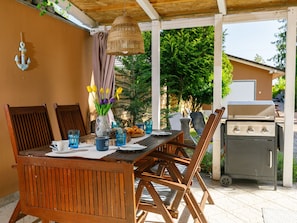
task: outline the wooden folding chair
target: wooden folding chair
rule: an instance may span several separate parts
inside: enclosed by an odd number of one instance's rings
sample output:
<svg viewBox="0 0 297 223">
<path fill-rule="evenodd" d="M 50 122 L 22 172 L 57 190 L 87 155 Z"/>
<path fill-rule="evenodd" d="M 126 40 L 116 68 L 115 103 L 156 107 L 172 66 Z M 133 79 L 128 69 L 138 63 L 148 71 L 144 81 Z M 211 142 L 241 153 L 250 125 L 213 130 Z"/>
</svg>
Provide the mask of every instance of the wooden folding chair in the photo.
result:
<svg viewBox="0 0 297 223">
<path fill-rule="evenodd" d="M 175 142 L 171 142 L 167 144 L 173 146 L 171 145 L 176 146 L 175 154 L 183 157 L 182 162 L 180 159 L 178 163 L 182 163 L 184 165 L 188 165 L 190 160 L 191 155 L 188 154 L 188 150 L 193 151 L 198 147 L 198 145 L 194 146 L 188 144 L 184 144 Z M 199 165 L 198 171 L 195 174 L 195 175 L 200 186 L 203 191 L 203 196 L 202 196 L 200 204 L 204 207 L 204 206 L 207 200 L 209 204 L 214 204 L 214 202 L 207 188 L 205 183 L 199 173 L 201 169 Z M 218 123 L 220 120 L 225 110 L 224 106 L 220 109 L 218 109 L 214 112 L 217 113 L 220 117 L 220 119 L 218 119 Z M 160 166 L 158 172 L 160 174 L 164 172 L 164 168 L 162 168 L 162 165 L 158 165 Z M 164 153 L 157 153 L 157 156 L 164 156 Z M 206 150 L 203 155 L 203 157 L 204 157 Z"/>
<path fill-rule="evenodd" d="M 161 214 L 166 222 L 173 222 L 173 218 L 178 218 L 178 208 L 183 198 L 195 222 L 207 222 L 203 212 L 206 201 L 213 201 L 209 199 L 209 193 L 199 173 L 200 165 L 210 142 L 224 112 L 224 108 L 218 109 L 210 115 L 199 141 L 195 149 L 191 158 L 186 157 L 178 154 L 172 154 L 159 151 L 153 152 L 152 157 L 157 158 L 160 165 L 162 166 L 163 170 L 154 172 L 151 168 L 147 169 L 140 167 L 135 170 L 135 174 L 139 181 L 136 191 L 136 206 L 139 211 Z M 204 190 L 203 200 L 198 204 L 191 190 L 192 179 L 195 175 L 198 179 L 199 183 L 203 185 Z M 184 145 L 177 147 L 177 151 L 184 153 Z M 185 167 L 183 172 L 179 167 L 180 165 Z M 165 173 L 166 168 L 166 174 L 159 174 L 161 173 Z"/>
<path fill-rule="evenodd" d="M 55 104 L 54 106 L 59 127 L 62 139 L 68 139 L 68 130 L 72 129 L 76 129 L 80 130 L 80 136 L 84 136 L 88 134 L 87 133 L 84 122 L 83 118 L 79 104 L 69 105 L 61 105 Z"/>
<path fill-rule="evenodd" d="M 46 105 L 39 106 L 17 107 L 11 107 L 6 104 L 4 109 L 7 121 L 8 129 L 12 145 L 15 161 L 17 164 L 17 159 L 19 152 L 29 150 L 33 148 L 49 145 L 53 139 L 54 139 Z M 22 213 L 20 201 L 19 200 L 16 206 L 8 223 L 14 223 L 21 218 L 23 218 L 26 214 Z M 42 218 L 42 222 L 48 222 L 50 221 Z M 18 185 L 21 187 L 22 185 Z"/>
</svg>

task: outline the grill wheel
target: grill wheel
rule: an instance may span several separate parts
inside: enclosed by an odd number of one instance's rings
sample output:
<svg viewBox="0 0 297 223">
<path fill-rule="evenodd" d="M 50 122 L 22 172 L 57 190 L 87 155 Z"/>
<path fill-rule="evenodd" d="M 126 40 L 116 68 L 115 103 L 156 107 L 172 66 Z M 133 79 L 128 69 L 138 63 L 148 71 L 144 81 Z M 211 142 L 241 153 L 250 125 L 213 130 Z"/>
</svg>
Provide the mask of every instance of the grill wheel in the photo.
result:
<svg viewBox="0 0 297 223">
<path fill-rule="evenodd" d="M 232 183 L 232 178 L 228 175 L 222 175 L 220 179 L 220 183 L 222 186 L 227 187 L 231 185 Z"/>
</svg>

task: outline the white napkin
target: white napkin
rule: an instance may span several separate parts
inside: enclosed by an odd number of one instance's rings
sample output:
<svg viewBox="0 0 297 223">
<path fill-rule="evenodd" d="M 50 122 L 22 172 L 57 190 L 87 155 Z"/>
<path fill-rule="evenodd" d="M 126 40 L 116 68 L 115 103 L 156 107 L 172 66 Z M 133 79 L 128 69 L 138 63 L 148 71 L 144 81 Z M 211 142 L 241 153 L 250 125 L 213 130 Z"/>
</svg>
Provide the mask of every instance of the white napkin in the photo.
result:
<svg viewBox="0 0 297 223">
<path fill-rule="evenodd" d="M 117 150 L 111 149 L 110 149 L 106 151 L 98 151 L 97 152 L 95 144 L 91 146 L 75 149 L 70 149 L 73 151 L 64 153 L 50 152 L 45 154 L 46 156 L 55 157 L 78 157 L 90 159 L 100 159 L 106 156 L 115 152 Z"/>
</svg>

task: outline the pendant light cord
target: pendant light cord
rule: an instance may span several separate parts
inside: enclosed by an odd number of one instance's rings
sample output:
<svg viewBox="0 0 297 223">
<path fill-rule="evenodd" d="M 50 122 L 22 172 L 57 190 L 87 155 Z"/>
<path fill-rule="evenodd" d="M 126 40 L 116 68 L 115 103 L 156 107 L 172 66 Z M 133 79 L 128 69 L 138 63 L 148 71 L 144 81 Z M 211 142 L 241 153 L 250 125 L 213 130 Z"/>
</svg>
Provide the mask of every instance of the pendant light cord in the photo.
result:
<svg viewBox="0 0 297 223">
<path fill-rule="evenodd" d="M 126 0 L 123 0 L 123 14 L 125 17 L 127 13 L 126 8 Z"/>
</svg>

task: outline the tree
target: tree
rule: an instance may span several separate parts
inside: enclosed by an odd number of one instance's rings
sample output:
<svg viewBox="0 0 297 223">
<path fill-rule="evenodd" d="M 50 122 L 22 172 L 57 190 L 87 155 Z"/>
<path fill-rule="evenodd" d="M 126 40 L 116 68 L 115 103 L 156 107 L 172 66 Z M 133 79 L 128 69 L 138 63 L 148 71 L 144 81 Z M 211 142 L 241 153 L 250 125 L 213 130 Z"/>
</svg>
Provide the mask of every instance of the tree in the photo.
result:
<svg viewBox="0 0 297 223">
<path fill-rule="evenodd" d="M 211 104 L 213 100 L 213 73 L 214 51 L 214 29 L 211 25 L 210 27 L 202 27 L 186 29 L 161 31 L 161 44 L 160 48 L 161 58 L 161 85 L 163 90 L 162 94 L 166 94 L 166 102 L 165 117 L 167 117 L 169 112 L 174 111 L 183 99 L 192 105 L 192 111 L 196 111 L 204 104 Z M 123 95 L 128 92 L 127 98 L 132 104 L 125 107 L 135 119 L 133 120 L 138 120 L 140 116 L 137 112 L 143 112 L 144 108 L 148 107 L 151 94 L 151 80 L 151 33 L 146 31 L 143 35 L 145 44 L 145 54 L 125 57 L 121 57 L 121 61 L 124 66 L 122 69 L 118 69 L 120 73 L 124 74 L 130 79 L 118 86 L 124 87 Z M 222 81 L 223 96 L 226 96 L 230 90 L 229 86 L 232 80 L 232 66 L 227 56 L 223 52 L 223 83 Z M 175 105 L 171 102 L 176 99 Z"/>
<path fill-rule="evenodd" d="M 264 61 L 263 57 L 258 54 L 256 54 L 255 58 L 254 56 L 254 61 L 258 63 L 265 64 L 265 59 Z"/>
<path fill-rule="evenodd" d="M 283 93 L 284 93 L 285 89 L 285 81 L 284 77 L 280 77 L 279 79 L 278 77 L 278 81 L 272 88 L 272 94 L 273 98 L 277 97 L 278 94 Z"/>
<path fill-rule="evenodd" d="M 275 37 L 278 39 L 272 44 L 275 44 L 278 52 L 277 55 L 274 56 L 270 59 L 273 60 L 277 68 L 284 70 L 285 70 L 286 66 L 286 46 L 287 28 L 287 24 L 285 20 L 280 20 L 280 21 L 282 24 L 279 29 L 280 31 L 279 33 L 275 34 Z M 295 80 L 295 111 L 297 108 L 297 77 Z M 295 75 L 297 75 L 296 73 L 297 71 L 297 56 L 296 59 L 296 64 Z M 276 94 L 281 92 L 275 92 L 275 88 L 273 94 Z M 280 81 L 282 81 L 282 85 L 284 85 L 283 80 Z M 297 48 L 296 50 L 296 56 L 297 54 Z"/>
<path fill-rule="evenodd" d="M 161 76 L 162 86 L 167 86 L 167 98 L 176 97 L 178 105 L 181 100 L 189 101 L 192 106 L 192 111 L 198 111 L 203 104 L 211 104 L 213 100 L 213 73 L 214 51 L 214 26 L 209 26 L 207 27 L 202 27 L 186 29 L 163 31 L 161 41 Z M 226 96 L 230 91 L 229 86 L 232 80 L 232 66 L 224 52 L 223 55 L 223 81 L 222 85 L 223 89 L 223 96 Z"/>
<path fill-rule="evenodd" d="M 56 12 L 56 10 L 54 8 L 54 4 L 58 4 L 59 2 L 60 1 L 65 2 L 65 0 L 36 0 L 32 0 L 32 4 L 37 6 L 35 7 L 40 10 L 40 15 L 42 16 L 46 14 L 48 10 L 49 11 Z M 71 4 L 69 1 L 68 4 L 66 8 L 66 11 L 61 9 L 60 12 L 57 13 L 60 14 L 63 16 L 63 13 L 67 13 L 67 12 L 71 6 Z"/>
<path fill-rule="evenodd" d="M 286 39 L 287 25 L 285 21 L 286 20 L 280 20 L 280 24 L 281 22 L 282 24 L 279 28 L 280 32 L 274 35 L 278 39 L 271 44 L 275 44 L 278 52 L 278 54 L 272 57 L 270 60 L 274 61 L 275 66 L 280 69 L 283 70 L 285 69 L 286 65 Z"/>
<path fill-rule="evenodd" d="M 145 53 L 140 55 L 125 56 L 117 57 L 120 62 L 122 66 L 115 67 L 119 77 L 117 79 L 116 85 L 123 88 L 122 100 L 118 101 L 117 106 L 129 112 L 132 126 L 137 122 L 142 122 L 142 119 L 150 106 L 151 108 L 151 49 L 150 45 L 151 36 L 150 32 L 144 32 L 143 34 L 145 49 Z M 121 119 L 118 116 L 117 119 Z"/>
</svg>

